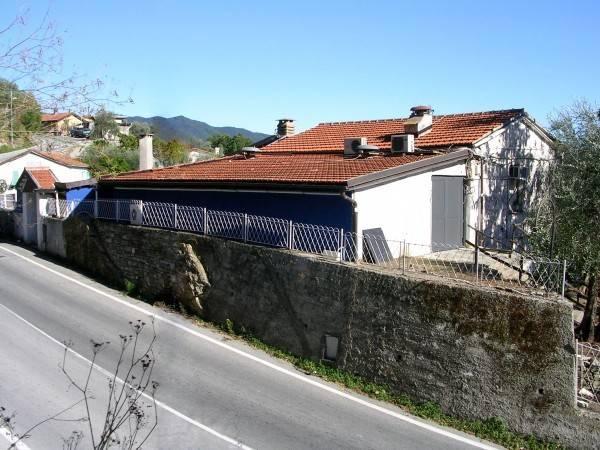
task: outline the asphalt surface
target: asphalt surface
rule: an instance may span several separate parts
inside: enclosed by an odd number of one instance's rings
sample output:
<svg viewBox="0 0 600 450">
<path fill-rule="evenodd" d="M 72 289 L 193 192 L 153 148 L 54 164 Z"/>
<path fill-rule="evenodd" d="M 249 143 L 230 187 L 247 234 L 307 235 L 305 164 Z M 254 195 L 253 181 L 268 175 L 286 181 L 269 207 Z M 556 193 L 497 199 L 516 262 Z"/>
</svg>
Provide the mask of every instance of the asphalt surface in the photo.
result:
<svg viewBox="0 0 600 450">
<path fill-rule="evenodd" d="M 90 417 L 97 428 L 106 409 L 107 371 L 113 372 L 119 353 L 118 334 L 129 333 L 129 321 L 143 320 L 150 323 L 153 317 L 158 339 L 154 346 L 157 363 L 152 377 L 161 383 L 158 392 L 158 427 L 143 447 L 163 449 L 219 449 L 226 448 L 287 449 L 437 449 L 494 448 L 491 444 L 407 415 L 398 408 L 368 398 L 304 374 L 288 364 L 227 336 L 172 313 L 166 312 L 125 296 L 64 267 L 36 256 L 32 251 L 7 243 L 0 243 L 0 406 L 16 413 L 16 429 L 21 432 L 77 402 L 81 397 L 59 368 L 64 352 L 63 342 L 71 341 L 74 352 L 67 355 L 68 372 L 78 381 L 85 379 L 92 353 L 90 340 L 112 342 L 98 356 L 90 384 L 95 397 L 91 402 Z M 84 440 L 79 448 L 90 448 L 88 424 L 77 420 L 86 416 L 82 403 L 62 415 L 37 427 L 23 443 L 31 449 L 61 449 L 63 440 L 76 430 L 84 432 Z M 0 432 L 0 449 L 5 444 Z M 143 336 L 151 338 L 147 328 Z"/>
</svg>

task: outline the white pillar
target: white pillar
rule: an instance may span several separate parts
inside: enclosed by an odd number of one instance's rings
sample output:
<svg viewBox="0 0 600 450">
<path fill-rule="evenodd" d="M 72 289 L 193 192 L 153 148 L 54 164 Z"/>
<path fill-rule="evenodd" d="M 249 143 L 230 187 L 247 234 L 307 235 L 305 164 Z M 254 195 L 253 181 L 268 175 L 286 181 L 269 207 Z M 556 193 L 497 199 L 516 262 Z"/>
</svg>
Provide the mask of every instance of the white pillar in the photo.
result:
<svg viewBox="0 0 600 450">
<path fill-rule="evenodd" d="M 139 170 L 148 170 L 154 168 L 153 145 L 153 136 L 151 133 L 140 138 L 139 143 Z"/>
</svg>

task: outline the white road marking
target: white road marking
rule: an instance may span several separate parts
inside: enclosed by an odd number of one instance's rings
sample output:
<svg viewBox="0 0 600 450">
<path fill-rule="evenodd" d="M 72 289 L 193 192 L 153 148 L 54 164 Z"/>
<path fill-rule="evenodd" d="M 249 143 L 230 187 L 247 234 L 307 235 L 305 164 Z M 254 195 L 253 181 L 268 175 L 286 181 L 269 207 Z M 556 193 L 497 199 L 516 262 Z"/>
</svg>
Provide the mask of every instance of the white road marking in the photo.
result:
<svg viewBox="0 0 600 450">
<path fill-rule="evenodd" d="M 155 313 L 151 313 L 143 308 L 84 283 L 11 250 L 0 245 L 0 249 L 47 271 L 57 276 L 123 305 L 161 321 L 224 349 L 298 380 L 371 409 L 429 431 L 478 448 L 489 450 L 495 450 L 499 448 L 477 440 L 472 439 L 415 419 L 411 417 L 374 404 L 362 399 L 289 370 L 212 338 L 163 316 Z"/>
<path fill-rule="evenodd" d="M 93 366 L 96 370 L 111 379 L 115 375 L 85 357 L 51 336 L 9 308 L 2 304 L 0 306 L 30 327 L 51 341 L 72 354 L 76 357 Z M 171 413 L 189 423 L 228 443 L 245 450 L 254 450 L 250 447 L 245 445 L 238 441 L 220 433 L 213 429 L 189 417 L 160 401 L 154 400 L 159 407 Z M 152 397 L 145 393 L 140 394 L 148 400 L 153 401 Z M 119 377 L 114 378 L 120 383 L 125 384 L 124 380 Z"/>
<path fill-rule="evenodd" d="M 31 450 L 31 448 L 25 444 L 22 440 L 18 440 L 18 438 L 14 436 L 12 432 L 4 427 L 0 427 L 0 436 L 2 436 L 12 445 L 8 448 L 13 448 L 17 450 Z"/>
</svg>

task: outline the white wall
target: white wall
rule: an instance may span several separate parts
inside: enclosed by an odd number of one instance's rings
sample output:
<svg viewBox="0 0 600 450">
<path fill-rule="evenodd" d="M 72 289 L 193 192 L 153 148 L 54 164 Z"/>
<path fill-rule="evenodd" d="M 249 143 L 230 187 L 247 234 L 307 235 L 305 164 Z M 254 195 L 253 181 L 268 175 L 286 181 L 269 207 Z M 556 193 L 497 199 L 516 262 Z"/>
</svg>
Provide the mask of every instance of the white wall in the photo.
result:
<svg viewBox="0 0 600 450">
<path fill-rule="evenodd" d="M 65 182 L 69 182 L 83 180 L 91 178 L 88 169 L 76 168 L 72 168 L 61 165 L 31 153 L 26 153 L 16 159 L 0 165 L 0 179 L 5 180 L 8 186 L 15 184 L 22 173 L 25 167 L 47 167 L 52 170 L 58 181 Z"/>
<path fill-rule="evenodd" d="M 519 120 L 498 131 L 485 140 L 475 149 L 475 153 L 483 158 L 483 226 L 477 228 L 482 228 L 486 235 L 494 237 L 485 243 L 490 246 L 509 246 L 512 238 L 519 235 L 519 229 L 514 225 L 523 223 L 538 190 L 541 189 L 541 183 L 545 170 L 548 166 L 548 160 L 552 158 L 552 152 L 548 141 L 536 130 L 526 124 L 523 120 Z M 525 195 L 524 208 L 523 212 L 514 212 L 510 206 L 515 197 L 517 190 L 508 180 L 509 166 L 517 163 L 528 168 L 530 176 L 520 185 Z M 479 182 L 474 182 L 477 199 L 479 199 Z"/>
<path fill-rule="evenodd" d="M 400 242 L 404 240 L 414 245 L 410 246 L 411 254 L 428 253 L 431 245 L 432 225 L 432 176 L 436 175 L 459 176 L 466 176 L 466 167 L 464 162 L 459 162 L 452 166 L 411 176 L 383 185 L 357 192 L 353 196 L 357 203 L 357 230 L 360 235 L 364 229 L 381 228 L 387 240 L 398 241 L 398 245 L 391 242 L 390 249 L 394 255 L 398 257 Z"/>
</svg>

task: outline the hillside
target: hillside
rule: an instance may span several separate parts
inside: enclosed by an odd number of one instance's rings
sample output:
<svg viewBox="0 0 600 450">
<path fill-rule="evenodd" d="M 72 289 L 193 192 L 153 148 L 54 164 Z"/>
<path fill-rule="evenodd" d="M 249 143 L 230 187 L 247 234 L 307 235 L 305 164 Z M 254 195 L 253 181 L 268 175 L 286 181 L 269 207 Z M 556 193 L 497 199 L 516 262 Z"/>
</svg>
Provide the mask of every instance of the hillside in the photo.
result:
<svg viewBox="0 0 600 450">
<path fill-rule="evenodd" d="M 146 123 L 153 127 L 156 134 L 163 140 L 168 140 L 176 138 L 185 142 L 205 141 L 211 136 L 217 134 L 225 134 L 231 136 L 241 134 L 255 142 L 267 136 L 266 134 L 255 132 L 241 128 L 232 127 L 228 126 L 224 127 L 214 127 L 204 122 L 191 119 L 184 116 L 179 116 L 168 118 L 157 116 L 147 118 L 138 116 L 133 116 L 128 119 L 133 122 L 137 122 Z"/>
</svg>

